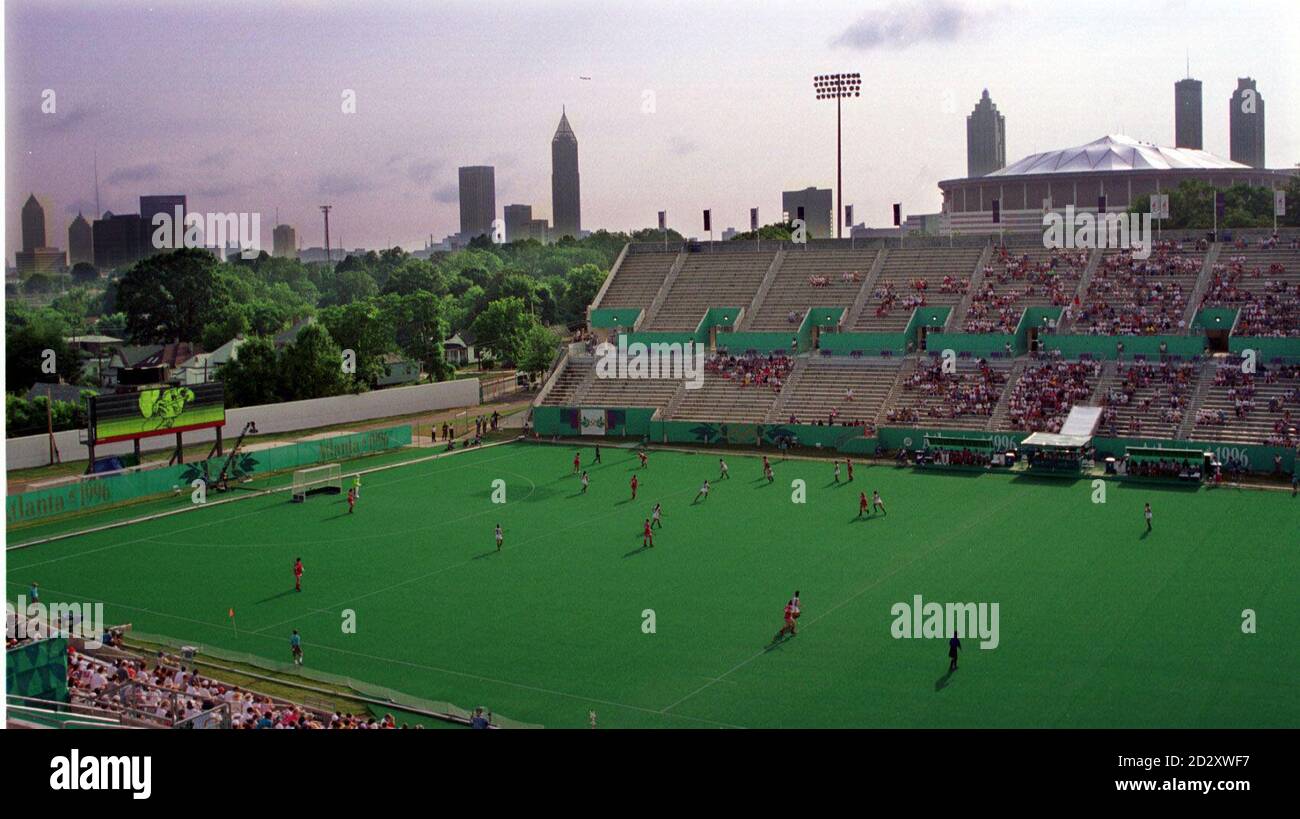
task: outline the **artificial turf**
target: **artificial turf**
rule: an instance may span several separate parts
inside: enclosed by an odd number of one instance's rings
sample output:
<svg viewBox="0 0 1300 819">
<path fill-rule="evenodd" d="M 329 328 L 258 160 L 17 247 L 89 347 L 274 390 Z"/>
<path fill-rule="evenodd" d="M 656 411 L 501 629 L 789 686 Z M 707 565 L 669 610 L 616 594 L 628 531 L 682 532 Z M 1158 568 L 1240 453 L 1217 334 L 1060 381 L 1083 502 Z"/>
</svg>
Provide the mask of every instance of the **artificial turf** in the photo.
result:
<svg viewBox="0 0 1300 819">
<path fill-rule="evenodd" d="M 1297 576 L 1300 501 L 1282 492 L 1109 482 L 1105 503 L 1095 503 L 1092 482 L 857 466 L 854 483 L 835 486 L 827 460 L 775 461 L 775 484 L 762 480 L 758 458 L 727 455 L 731 479 L 718 482 L 718 454 L 653 451 L 644 470 L 630 450 L 602 446 L 603 464 L 593 464 L 590 445 L 580 447 L 592 488 L 583 496 L 570 462 L 579 445 L 509 444 L 370 473 L 354 515 L 338 495 L 291 505 L 283 492 L 8 552 L 7 588 L 11 599 L 38 580 L 44 601 L 104 601 L 108 623 L 130 622 L 141 631 L 284 662 L 293 627 L 303 635 L 306 667 L 466 708 L 481 705 L 514 720 L 554 727 L 586 727 L 593 710 L 599 727 L 1012 727 L 1300 727 Z M 892 607 L 921 594 L 926 602 L 999 604 L 999 646 L 984 651 L 968 636 L 957 672 L 949 674 L 946 639 L 894 639 Z M 797 588 L 804 604 L 798 635 L 772 646 L 784 604 Z M 857 520 L 857 492 L 880 490 L 888 513 Z M 656 500 L 665 510 L 652 549 L 642 549 L 641 527 Z M 295 593 L 290 567 L 298 555 L 305 563 L 304 590 Z M 791 502 L 794 479 L 807 481 L 806 504 Z M 495 479 L 506 481 L 506 504 L 491 502 Z M 1154 509 L 1154 532 L 1145 536 L 1141 505 Z M 691 502 L 705 478 L 715 486 L 707 501 Z M 1241 630 L 1245 609 L 1255 611 L 1257 634 Z M 496 552 L 492 527 L 502 523 L 506 548 Z M 355 612 L 355 634 L 342 630 L 344 610 Z M 634 503 L 627 484 L 634 473 L 642 483 Z M 643 630 L 647 609 L 654 611 L 654 634 Z"/>
</svg>

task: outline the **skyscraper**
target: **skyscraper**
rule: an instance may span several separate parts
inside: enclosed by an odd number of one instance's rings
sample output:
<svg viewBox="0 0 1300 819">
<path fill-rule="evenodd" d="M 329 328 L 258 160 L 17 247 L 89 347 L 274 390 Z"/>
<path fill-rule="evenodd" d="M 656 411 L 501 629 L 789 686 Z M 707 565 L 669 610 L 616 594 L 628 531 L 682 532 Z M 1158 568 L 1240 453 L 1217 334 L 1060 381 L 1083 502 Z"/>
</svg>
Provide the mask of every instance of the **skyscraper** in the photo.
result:
<svg viewBox="0 0 1300 819">
<path fill-rule="evenodd" d="M 45 220 L 44 210 L 32 193 L 22 208 L 21 215 L 22 239 L 22 251 L 31 252 L 46 246 Z"/>
<path fill-rule="evenodd" d="M 460 233 L 465 242 L 483 235 L 491 236 L 493 222 L 495 218 L 495 195 L 494 166 L 467 166 L 458 168 L 459 180 Z"/>
<path fill-rule="evenodd" d="M 1230 160 L 1256 168 L 1265 168 L 1265 117 L 1264 100 L 1258 92 L 1254 78 L 1238 78 L 1238 85 L 1230 100 L 1229 124 L 1230 128 Z"/>
<path fill-rule="evenodd" d="M 1005 167 L 1006 163 L 1005 128 L 1005 120 L 985 88 L 980 99 L 967 119 L 967 147 L 968 177 L 982 176 Z"/>
<path fill-rule="evenodd" d="M 146 256 L 168 249 L 177 249 L 182 247 L 185 227 L 184 218 L 187 203 L 185 195 L 148 195 L 139 197 L 141 228 L 144 232 L 141 247 L 142 252 Z M 166 243 L 155 244 L 154 237 L 158 227 L 154 223 L 154 215 L 165 213 L 170 220 L 173 233 Z M 181 218 L 177 220 L 178 207 Z"/>
<path fill-rule="evenodd" d="M 93 264 L 93 232 L 91 226 L 80 212 L 68 227 L 69 265 L 74 266 L 80 263 Z"/>
<path fill-rule="evenodd" d="M 505 242 L 513 242 L 531 238 L 530 224 L 532 220 L 532 209 L 531 205 L 511 204 L 504 207 L 505 236 Z"/>
<path fill-rule="evenodd" d="M 1202 82 L 1188 77 L 1175 83 L 1175 147 L 1203 150 L 1202 101 Z"/>
<path fill-rule="evenodd" d="M 142 244 L 148 237 L 139 214 L 116 215 L 107 210 L 100 219 L 96 219 L 92 225 L 93 241 L 94 265 L 101 270 L 111 270 L 126 267 L 140 260 L 144 255 Z"/>
<path fill-rule="evenodd" d="M 581 230 L 580 182 L 577 139 L 567 119 L 567 115 L 562 108 L 562 116 L 552 141 L 552 185 L 553 229 L 555 237 L 571 236 L 579 238 Z"/>
<path fill-rule="evenodd" d="M 295 258 L 297 250 L 296 230 L 287 224 L 279 224 L 273 228 L 273 249 L 272 256 L 280 258 Z"/>
</svg>

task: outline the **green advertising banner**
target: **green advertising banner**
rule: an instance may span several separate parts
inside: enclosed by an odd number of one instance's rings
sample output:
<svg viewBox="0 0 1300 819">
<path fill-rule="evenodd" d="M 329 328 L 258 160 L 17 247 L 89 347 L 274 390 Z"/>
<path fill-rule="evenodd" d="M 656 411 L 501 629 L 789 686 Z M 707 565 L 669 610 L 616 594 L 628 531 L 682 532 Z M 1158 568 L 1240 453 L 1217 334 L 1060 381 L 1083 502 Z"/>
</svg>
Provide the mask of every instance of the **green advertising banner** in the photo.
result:
<svg viewBox="0 0 1300 819">
<path fill-rule="evenodd" d="M 180 465 L 89 478 L 59 487 L 11 495 L 6 500 L 7 527 L 36 522 L 66 514 L 96 510 L 146 497 L 174 492 L 183 487 L 188 489 L 194 480 L 215 481 L 229 456 L 219 456 L 211 459 Z M 343 462 L 373 453 L 409 445 L 411 441 L 411 429 L 409 425 L 342 435 L 326 439 L 238 453 L 227 477 L 234 480 L 253 475 L 267 474 L 320 463 Z"/>
<path fill-rule="evenodd" d="M 67 671 L 67 639 L 62 637 L 40 640 L 15 647 L 6 651 L 6 695 L 62 702 L 66 702 L 68 698 Z"/>
</svg>

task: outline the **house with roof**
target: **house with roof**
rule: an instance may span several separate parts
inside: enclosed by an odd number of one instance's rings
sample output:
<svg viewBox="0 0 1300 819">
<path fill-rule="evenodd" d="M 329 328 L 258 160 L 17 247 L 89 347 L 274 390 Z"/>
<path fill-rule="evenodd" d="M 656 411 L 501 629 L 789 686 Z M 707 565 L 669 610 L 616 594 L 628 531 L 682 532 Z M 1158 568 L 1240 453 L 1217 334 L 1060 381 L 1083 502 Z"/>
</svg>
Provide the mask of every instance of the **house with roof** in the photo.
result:
<svg viewBox="0 0 1300 819">
<path fill-rule="evenodd" d="M 242 334 L 230 340 L 212 352 L 200 352 L 193 355 L 172 372 L 170 382 L 182 385 L 192 385 L 210 382 L 217 379 L 219 371 L 228 363 L 237 358 L 237 351 L 247 340 Z"/>
<path fill-rule="evenodd" d="M 473 331 L 467 328 L 456 333 L 444 342 L 444 353 L 446 361 L 454 366 L 468 366 L 479 362 L 479 357 L 475 345 L 476 337 Z"/>
</svg>

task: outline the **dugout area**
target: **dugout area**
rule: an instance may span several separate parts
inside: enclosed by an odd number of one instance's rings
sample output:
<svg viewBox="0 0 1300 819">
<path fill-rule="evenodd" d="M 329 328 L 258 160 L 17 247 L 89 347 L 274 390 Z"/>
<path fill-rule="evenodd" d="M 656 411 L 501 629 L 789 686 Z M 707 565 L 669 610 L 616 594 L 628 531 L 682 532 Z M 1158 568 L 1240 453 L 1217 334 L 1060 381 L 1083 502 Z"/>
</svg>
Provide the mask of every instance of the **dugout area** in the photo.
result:
<svg viewBox="0 0 1300 819">
<path fill-rule="evenodd" d="M 638 471 L 634 451 L 605 445 L 598 465 L 587 442 L 493 446 L 369 473 L 353 516 L 340 495 L 291 504 L 283 491 L 8 552 L 7 589 L 12 596 L 39 581 L 44 602 L 102 600 L 108 621 L 217 651 L 287 662 L 289 630 L 301 630 L 306 669 L 466 709 L 482 704 L 507 719 L 550 727 L 586 727 L 592 710 L 600 727 L 1300 727 L 1300 704 L 1292 690 L 1300 659 L 1289 643 L 1300 626 L 1292 579 L 1300 574 L 1300 555 L 1286 540 L 1300 507 L 1285 493 L 1112 482 L 1105 503 L 1094 503 L 1089 480 L 1019 481 L 1004 473 L 948 473 L 859 464 L 852 483 L 835 484 L 828 459 L 775 461 L 776 483 L 762 481 L 759 458 L 727 454 L 732 480 L 717 482 L 707 501 L 690 504 L 703 479 L 717 479 L 717 454 L 651 450 L 649 467 Z M 968 639 L 958 672 L 947 676 L 946 642 L 892 637 L 891 607 L 919 595 L 928 601 L 999 604 L 1000 645 L 987 651 Z M 782 607 L 796 588 L 804 601 L 798 636 L 772 646 Z M 656 500 L 665 506 L 653 549 L 641 549 L 641 526 Z M 881 493 L 889 514 L 856 519 L 858 491 Z M 593 481 L 583 496 L 570 463 L 577 450 Z M 291 566 L 297 555 L 305 560 L 304 591 L 294 594 Z M 1241 632 L 1247 608 L 1264 624 L 1255 635 Z M 793 479 L 806 481 L 806 503 L 791 502 Z M 1146 536 L 1141 511 L 1150 502 L 1156 529 Z M 506 547 L 497 554 L 491 532 L 500 522 Z M 340 628 L 345 609 L 356 615 L 353 634 Z M 505 482 L 506 503 L 492 503 L 497 480 Z M 634 503 L 627 484 L 634 473 L 642 483 Z"/>
</svg>

